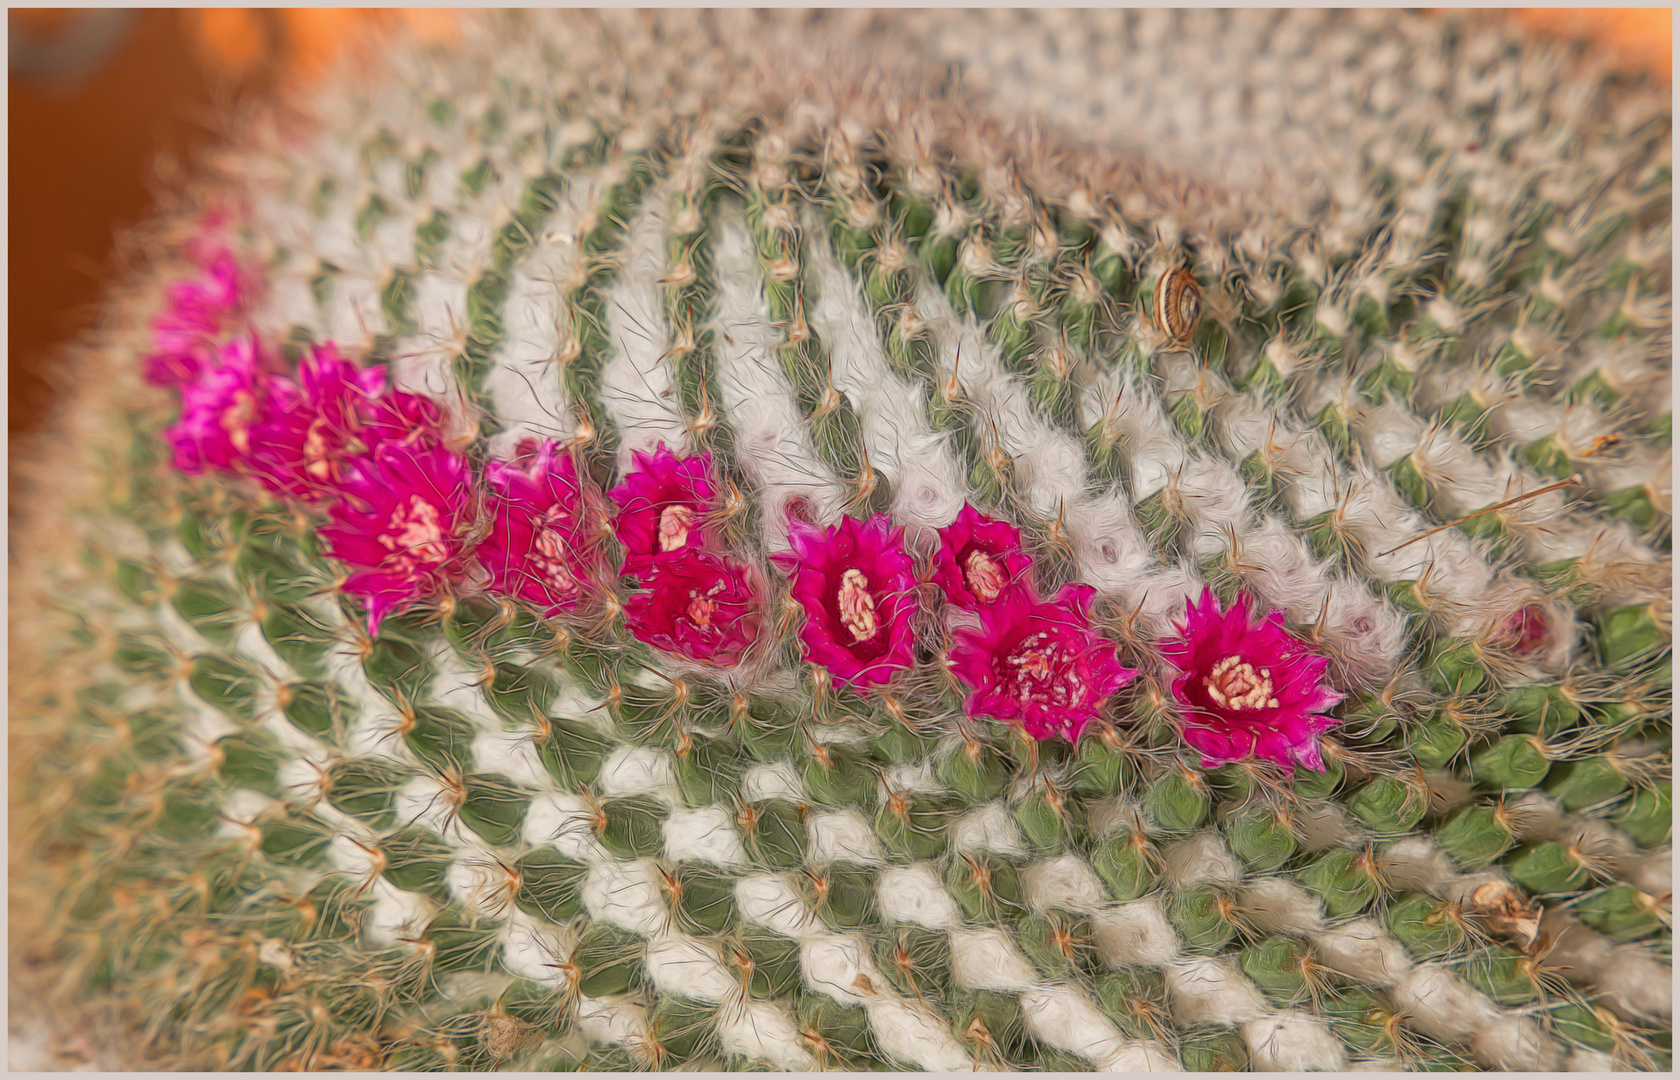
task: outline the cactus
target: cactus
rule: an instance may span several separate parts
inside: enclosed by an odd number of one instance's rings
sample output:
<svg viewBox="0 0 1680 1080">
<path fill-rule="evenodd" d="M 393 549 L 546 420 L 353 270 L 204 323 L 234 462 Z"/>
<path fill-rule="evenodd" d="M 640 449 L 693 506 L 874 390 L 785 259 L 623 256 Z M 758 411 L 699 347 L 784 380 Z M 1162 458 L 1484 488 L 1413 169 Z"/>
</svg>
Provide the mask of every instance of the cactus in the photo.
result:
<svg viewBox="0 0 1680 1080">
<path fill-rule="evenodd" d="M 302 133 L 264 117 L 158 234 L 155 266 L 115 301 L 55 439 L 26 470 L 14 615 L 14 901 L 44 998 L 109 1026 L 124 1062 L 219 1068 L 1259 1069 L 1670 1067 L 1669 119 L 1664 96 L 1488 19 L 1367 12 L 993 13 L 482 13 L 456 51 L 401 42 L 306 103 Z"/>
</svg>

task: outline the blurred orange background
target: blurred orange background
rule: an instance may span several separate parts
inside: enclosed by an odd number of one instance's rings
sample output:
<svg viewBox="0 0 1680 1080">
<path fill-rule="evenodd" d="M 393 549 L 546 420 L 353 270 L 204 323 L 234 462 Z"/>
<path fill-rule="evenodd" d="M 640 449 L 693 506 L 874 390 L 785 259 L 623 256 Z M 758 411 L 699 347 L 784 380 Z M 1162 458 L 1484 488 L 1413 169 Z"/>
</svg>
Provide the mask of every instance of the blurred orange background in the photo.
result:
<svg viewBox="0 0 1680 1080">
<path fill-rule="evenodd" d="M 95 323 L 99 298 L 115 270 L 112 239 L 126 226 L 145 218 L 154 204 L 153 183 L 188 168 L 194 154 L 215 141 L 214 121 L 225 105 L 245 95 L 270 93 L 323 72 L 361 24 L 403 24 L 425 39 L 448 40 L 457 14 L 449 9 L 225 9 L 104 11 L 73 9 L 11 9 L 8 16 L 13 49 L 10 73 L 9 428 L 14 438 L 39 424 L 52 400 L 52 357 L 68 341 Z M 1672 64 L 1672 8 L 1653 9 L 1517 9 L 1511 14 L 1550 34 L 1591 37 L 1621 66 L 1649 70 L 1668 83 Z M 34 63 L 19 63 L 19 43 L 34 47 Z"/>
</svg>

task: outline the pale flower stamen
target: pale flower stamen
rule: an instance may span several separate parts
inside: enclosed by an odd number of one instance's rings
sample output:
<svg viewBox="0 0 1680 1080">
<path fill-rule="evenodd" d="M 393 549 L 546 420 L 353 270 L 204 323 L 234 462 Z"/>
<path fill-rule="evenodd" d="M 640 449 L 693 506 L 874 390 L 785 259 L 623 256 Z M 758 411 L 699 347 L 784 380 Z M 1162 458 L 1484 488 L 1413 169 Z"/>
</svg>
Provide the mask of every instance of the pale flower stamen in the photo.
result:
<svg viewBox="0 0 1680 1080">
<path fill-rule="evenodd" d="M 875 612 L 875 602 L 868 589 L 868 579 L 862 572 L 854 568 L 849 568 L 842 573 L 840 590 L 837 596 L 840 620 L 852 636 L 854 644 L 865 642 L 876 636 L 879 628 Z"/>
<path fill-rule="evenodd" d="M 437 508 L 417 494 L 410 495 L 408 502 L 396 506 L 387 525 L 387 531 L 378 536 L 378 542 L 384 547 L 409 559 L 429 563 L 443 563 L 448 557 L 448 547 L 443 541 L 443 533 Z"/>
<path fill-rule="evenodd" d="M 1218 662 L 1205 680 L 1205 685 L 1210 697 L 1220 706 L 1234 710 L 1244 710 L 1279 707 L 1279 701 L 1273 694 L 1273 685 L 1269 668 L 1257 669 L 1237 655 L 1232 655 Z"/>
<path fill-rule="evenodd" d="M 690 507 L 674 504 L 664 508 L 660 515 L 658 534 L 658 544 L 660 553 L 667 553 L 683 547 L 686 543 L 695 519 L 694 511 Z"/>
<path fill-rule="evenodd" d="M 569 595 L 577 590 L 578 582 L 567 566 L 570 553 L 562 534 L 550 526 L 553 521 L 569 517 L 562 508 L 556 507 L 549 510 L 544 516 L 535 536 L 535 550 L 530 560 L 546 582 L 560 595 Z"/>
<path fill-rule="evenodd" d="M 1000 593 L 1005 582 L 1004 574 L 998 562 L 982 551 L 976 549 L 970 551 L 965 561 L 965 578 L 971 592 L 979 598 L 989 602 L 995 600 Z"/>
</svg>

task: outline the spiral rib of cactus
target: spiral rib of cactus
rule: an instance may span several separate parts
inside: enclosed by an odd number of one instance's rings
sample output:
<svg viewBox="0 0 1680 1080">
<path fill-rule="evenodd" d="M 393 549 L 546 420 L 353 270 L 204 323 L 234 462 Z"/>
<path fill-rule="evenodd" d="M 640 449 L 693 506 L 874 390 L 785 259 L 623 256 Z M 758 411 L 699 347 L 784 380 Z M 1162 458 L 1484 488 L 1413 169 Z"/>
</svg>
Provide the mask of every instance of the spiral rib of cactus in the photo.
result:
<svg viewBox="0 0 1680 1080">
<path fill-rule="evenodd" d="M 55 439 L 27 469 L 13 575 L 14 896 L 34 903 L 27 957 L 57 1001 L 121 1028 L 113 1061 L 192 1068 L 1150 1070 L 1669 1069 L 1671 1065 L 1671 147 L 1667 93 L 1484 18 L 1375 12 L 725 12 L 477 13 L 458 48 L 387 41 L 378 63 L 251 123 L 177 215 L 148 235 L 151 270 L 116 297 Z"/>
</svg>

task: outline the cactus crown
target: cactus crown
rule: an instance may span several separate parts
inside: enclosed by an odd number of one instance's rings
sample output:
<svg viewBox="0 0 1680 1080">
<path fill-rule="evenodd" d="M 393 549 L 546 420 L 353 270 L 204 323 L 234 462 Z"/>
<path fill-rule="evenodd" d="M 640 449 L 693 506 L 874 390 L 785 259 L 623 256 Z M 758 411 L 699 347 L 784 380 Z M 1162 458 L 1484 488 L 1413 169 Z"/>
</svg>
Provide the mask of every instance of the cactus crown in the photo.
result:
<svg viewBox="0 0 1680 1080">
<path fill-rule="evenodd" d="M 53 902 L 38 947 L 70 999 L 138 1024 L 159 1062 L 229 1068 L 1025 1068 L 1050 1070 L 1668 1067 L 1670 117 L 1660 97 L 1486 22 L 1366 13 L 831 13 L 485 14 L 455 52 L 406 46 L 310 102 L 306 133 L 260 126 L 167 245 L 155 283 L 121 304 L 68 428 L 74 516 L 38 506 L 19 550 L 44 568 L 32 649 L 50 684 L 13 690 L 29 717 L 26 879 Z"/>
</svg>

